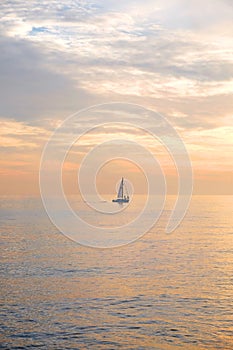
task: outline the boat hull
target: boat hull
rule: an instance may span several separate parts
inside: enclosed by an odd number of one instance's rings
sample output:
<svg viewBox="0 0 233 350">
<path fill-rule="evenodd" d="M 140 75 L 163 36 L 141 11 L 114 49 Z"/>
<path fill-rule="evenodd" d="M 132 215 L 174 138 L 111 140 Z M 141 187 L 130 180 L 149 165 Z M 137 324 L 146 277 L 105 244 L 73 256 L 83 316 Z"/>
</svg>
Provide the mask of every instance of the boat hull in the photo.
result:
<svg viewBox="0 0 233 350">
<path fill-rule="evenodd" d="M 129 201 L 129 199 L 127 198 L 116 198 L 118 199 L 113 199 L 112 202 L 119 203 L 128 203 Z"/>
</svg>

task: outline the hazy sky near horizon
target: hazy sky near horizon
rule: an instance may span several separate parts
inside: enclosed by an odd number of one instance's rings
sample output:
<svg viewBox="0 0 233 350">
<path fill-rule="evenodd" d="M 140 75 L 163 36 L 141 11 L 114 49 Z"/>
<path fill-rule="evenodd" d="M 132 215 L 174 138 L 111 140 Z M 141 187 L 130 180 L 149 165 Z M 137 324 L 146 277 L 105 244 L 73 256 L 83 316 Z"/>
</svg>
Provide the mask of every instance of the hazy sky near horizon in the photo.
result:
<svg viewBox="0 0 233 350">
<path fill-rule="evenodd" d="M 149 1 L 135 0 L 124 1 L 50 0 L 33 0 L 25 2 L 16 0 L 2 0 L 0 6 L 0 136 L 1 140 L 0 173 L 0 194 L 38 194 L 38 173 L 41 154 L 44 146 L 54 128 L 69 115 L 83 108 L 99 103 L 121 101 L 139 104 L 163 114 L 170 122 L 184 140 L 193 164 L 195 193 L 204 194 L 224 194 L 233 193 L 232 167 L 233 125 L 233 46 L 232 33 L 233 3 L 229 0 L 214 0 L 210 1 L 188 0 Z M 77 166 L 78 158 L 70 157 L 70 168 Z M 104 137 L 104 133 L 98 133 L 96 140 Z M 171 170 L 169 177 L 175 176 Z M 137 171 L 132 166 L 132 173 Z"/>
</svg>

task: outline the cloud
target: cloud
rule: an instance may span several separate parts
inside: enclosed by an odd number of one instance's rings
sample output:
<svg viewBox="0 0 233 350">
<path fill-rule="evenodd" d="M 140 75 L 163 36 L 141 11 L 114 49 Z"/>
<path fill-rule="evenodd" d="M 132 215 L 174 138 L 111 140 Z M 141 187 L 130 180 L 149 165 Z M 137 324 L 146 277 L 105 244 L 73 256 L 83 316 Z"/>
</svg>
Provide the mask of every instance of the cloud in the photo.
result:
<svg viewBox="0 0 233 350">
<path fill-rule="evenodd" d="M 50 56 L 48 52 L 43 52 L 37 45 L 30 43 L 23 39 L 7 38 L 0 38 L 0 49 L 1 53 L 0 60 L 0 72 L 1 76 L 0 95 L 0 112 L 2 116 L 23 120 L 32 120 L 36 118 L 45 118 L 52 115 L 56 118 L 61 115 L 66 116 L 68 112 L 84 106 L 92 99 L 91 94 L 78 86 L 78 81 L 74 82 L 72 78 L 56 71 L 53 67 L 53 62 L 49 62 Z"/>
<path fill-rule="evenodd" d="M 14 149 L 14 151 L 19 150 L 17 151 L 34 150 L 40 148 L 42 143 L 48 139 L 49 133 L 47 130 L 40 127 L 31 126 L 24 123 L 12 120 L 0 119 L 0 125 L 1 133 L 0 138 L 1 152 L 7 152 L 10 150 Z"/>
</svg>

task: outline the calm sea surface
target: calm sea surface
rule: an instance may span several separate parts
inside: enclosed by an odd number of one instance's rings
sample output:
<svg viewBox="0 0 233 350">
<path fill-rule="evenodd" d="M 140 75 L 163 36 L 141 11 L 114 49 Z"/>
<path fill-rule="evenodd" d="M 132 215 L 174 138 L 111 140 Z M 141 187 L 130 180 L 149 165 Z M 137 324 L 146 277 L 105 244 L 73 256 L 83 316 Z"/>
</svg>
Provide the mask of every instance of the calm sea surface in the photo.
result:
<svg viewBox="0 0 233 350">
<path fill-rule="evenodd" d="M 165 234 L 164 229 L 173 199 L 171 198 L 161 219 L 155 227 L 138 241 L 122 247 L 110 249 L 98 249 L 83 247 L 65 237 L 52 225 L 43 208 L 39 198 L 0 198 L 1 264 L 1 349 L 30 349 L 35 347 L 43 349 L 222 349 L 233 349 L 233 233 L 232 196 L 194 196 L 186 218 L 176 231 L 171 234 Z M 128 221 L 133 214 L 132 209 L 124 214 Z"/>
</svg>

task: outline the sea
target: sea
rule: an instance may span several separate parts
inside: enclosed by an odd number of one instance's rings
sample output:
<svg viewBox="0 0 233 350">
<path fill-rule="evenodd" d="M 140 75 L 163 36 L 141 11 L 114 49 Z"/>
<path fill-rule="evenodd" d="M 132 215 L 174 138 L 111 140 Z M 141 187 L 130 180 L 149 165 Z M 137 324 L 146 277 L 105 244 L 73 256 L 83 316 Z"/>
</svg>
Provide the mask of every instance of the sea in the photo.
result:
<svg viewBox="0 0 233 350">
<path fill-rule="evenodd" d="M 99 248 L 87 247 L 69 239 L 58 230 L 50 220 L 39 197 L 0 197 L 1 271 L 1 332 L 0 349 L 7 349 L 157 349 L 233 349 L 233 196 L 193 196 L 187 214 L 177 229 L 171 233 L 166 233 L 165 229 L 174 198 L 169 198 L 159 221 L 143 236 L 128 244 L 111 248 Z M 124 211 L 128 221 L 133 215 L 133 209 Z M 96 213 L 89 207 L 87 216 L 94 217 Z M 70 200 L 79 207 L 79 197 Z M 143 219 L 140 224 L 142 229 L 144 224 Z M 118 216 L 114 216 L 115 223 Z"/>
</svg>

